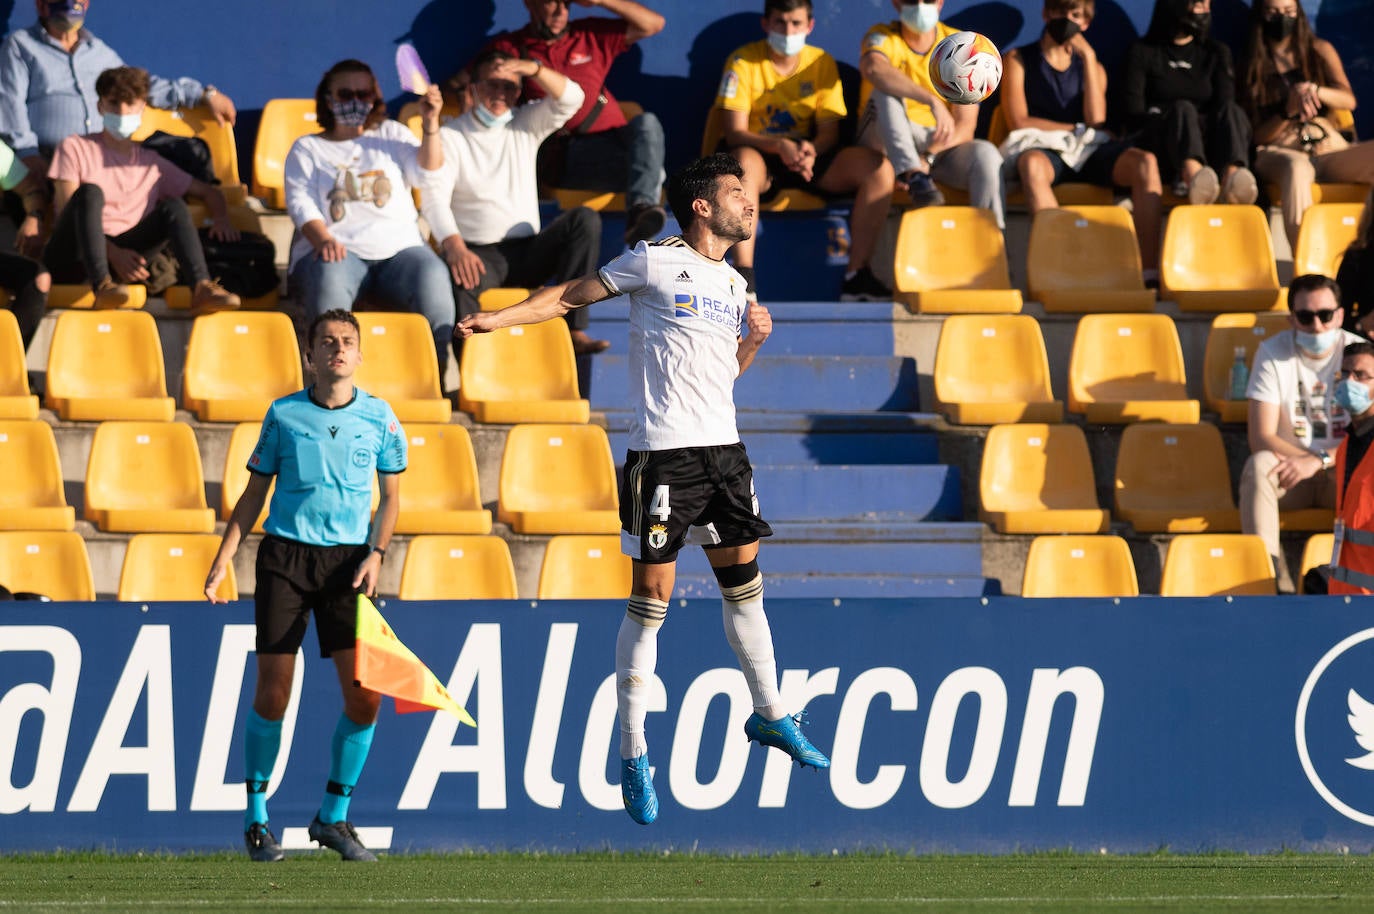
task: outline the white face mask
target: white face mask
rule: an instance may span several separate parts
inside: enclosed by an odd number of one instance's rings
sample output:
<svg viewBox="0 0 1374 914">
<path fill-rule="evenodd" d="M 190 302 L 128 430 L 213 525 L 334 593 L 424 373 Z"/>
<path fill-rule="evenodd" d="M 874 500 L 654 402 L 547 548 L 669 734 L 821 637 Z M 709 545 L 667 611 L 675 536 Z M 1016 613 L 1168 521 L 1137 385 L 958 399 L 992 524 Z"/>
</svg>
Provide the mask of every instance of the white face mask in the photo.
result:
<svg viewBox="0 0 1374 914">
<path fill-rule="evenodd" d="M 478 102 L 473 110 L 474 116 L 483 126 L 488 128 L 505 126 L 512 120 L 514 115 L 512 110 L 508 109 L 500 115 L 493 114 L 484 104 Z"/>
<path fill-rule="evenodd" d="M 921 34 L 935 29 L 938 23 L 939 7 L 937 3 L 927 3 L 907 4 L 903 3 L 900 9 L 900 17 L 903 24 L 913 31 Z"/>
<path fill-rule="evenodd" d="M 769 31 L 767 38 L 772 50 L 782 56 L 789 57 L 799 54 L 805 45 L 807 37 L 807 33 L 796 33 L 788 35 Z"/>
<path fill-rule="evenodd" d="M 141 126 L 142 113 L 124 114 L 110 113 L 103 113 L 103 126 L 111 133 L 123 139 L 129 139 Z"/>
</svg>

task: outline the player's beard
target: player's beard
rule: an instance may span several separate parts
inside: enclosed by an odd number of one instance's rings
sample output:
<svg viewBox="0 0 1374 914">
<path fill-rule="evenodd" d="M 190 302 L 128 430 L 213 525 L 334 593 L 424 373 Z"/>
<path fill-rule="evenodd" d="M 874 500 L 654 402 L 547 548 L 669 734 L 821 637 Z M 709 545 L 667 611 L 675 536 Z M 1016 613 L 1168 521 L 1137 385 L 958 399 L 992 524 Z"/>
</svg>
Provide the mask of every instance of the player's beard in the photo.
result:
<svg viewBox="0 0 1374 914">
<path fill-rule="evenodd" d="M 753 220 L 741 214 L 736 215 L 723 212 L 719 212 L 713 218 L 710 224 L 711 232 L 718 237 L 729 241 L 733 244 L 749 239 L 753 233 Z"/>
</svg>

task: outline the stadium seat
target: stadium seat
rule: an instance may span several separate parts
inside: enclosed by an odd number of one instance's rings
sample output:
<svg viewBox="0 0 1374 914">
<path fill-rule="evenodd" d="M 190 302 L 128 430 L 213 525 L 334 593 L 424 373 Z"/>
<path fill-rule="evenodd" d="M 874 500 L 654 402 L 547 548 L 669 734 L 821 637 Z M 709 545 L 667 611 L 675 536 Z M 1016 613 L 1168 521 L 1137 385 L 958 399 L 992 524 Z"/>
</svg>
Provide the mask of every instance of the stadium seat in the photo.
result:
<svg viewBox="0 0 1374 914">
<path fill-rule="evenodd" d="M 1058 208 L 1039 211 L 1032 221 L 1027 256 L 1027 276 L 1030 298 L 1041 303 L 1047 313 L 1120 312 L 1151 312 L 1155 307 L 1155 292 L 1144 285 L 1138 243 L 1130 214 L 1121 207 L 1109 205 Z"/>
<path fill-rule="evenodd" d="M 74 311 L 61 313 L 57 318 L 47 362 L 46 405 L 66 421 L 80 421 L 120 419 L 172 421 L 176 402 L 167 395 L 163 355 L 155 318 L 145 311 Z"/>
<path fill-rule="evenodd" d="M 531 534 L 586 533 L 615 533 L 619 530 L 617 486 L 615 468 L 606 432 L 598 425 L 516 425 L 510 430 L 503 453 L 499 485 L 498 520 L 509 525 L 516 533 Z"/>
<path fill-rule="evenodd" d="M 118 584 L 117 599 L 121 601 L 205 601 L 205 581 L 221 543 L 221 537 L 211 534 L 143 533 L 132 536 L 127 545 Z M 234 570 L 231 562 L 226 576 L 217 591 L 218 597 L 231 601 L 239 599 Z"/>
<path fill-rule="evenodd" d="M 1273 310 L 1281 305 L 1274 251 L 1266 212 L 1254 206 L 1216 205 L 1177 206 L 1169 213 L 1162 249 L 1160 299 L 1175 302 L 1181 312 L 1259 311 Z"/>
<path fill-rule="evenodd" d="M 590 419 L 589 401 L 579 395 L 576 360 L 568 325 L 559 318 L 532 324 L 509 327 L 471 337 L 464 344 L 460 370 L 459 408 L 471 414 L 477 422 L 508 424 L 527 422 L 584 423 Z"/>
<path fill-rule="evenodd" d="M 356 315 L 360 325 L 362 361 L 355 375 L 355 383 L 370 394 L 385 399 L 402 422 L 448 423 L 452 416 L 452 403 L 443 396 L 432 332 L 425 318 L 419 314 L 404 312 L 360 312 Z"/>
<path fill-rule="evenodd" d="M 227 203 L 232 207 L 244 204 L 247 196 L 247 189 L 240 179 L 237 157 L 237 148 L 232 125 L 219 123 L 207 105 L 174 110 L 160 109 L 149 106 L 144 109 L 140 129 L 131 137 L 139 142 L 158 131 L 184 137 L 198 137 L 208 145 L 212 161 L 212 169 Z"/>
<path fill-rule="evenodd" d="M 28 381 L 25 350 L 17 320 L 11 311 L 0 306 L 0 419 L 37 419 L 39 406 L 37 397 L 31 393 Z"/>
<path fill-rule="evenodd" d="M 270 208 L 280 210 L 285 209 L 284 182 L 284 162 L 292 144 L 301 136 L 317 133 L 321 130 L 316 121 L 316 101 L 312 98 L 302 99 L 274 99 L 267 101 L 263 109 L 255 143 L 253 170 L 253 192 Z"/>
<path fill-rule="evenodd" d="M 934 386 L 936 409 L 954 424 L 985 425 L 1009 422 L 1062 422 L 1063 403 L 1053 398 L 1046 347 L 1038 321 L 1027 315 L 954 315 L 943 320 L 935 359 Z"/>
<path fill-rule="evenodd" d="M 25 592 L 41 594 L 55 601 L 93 601 L 96 595 L 90 562 L 85 542 L 79 533 L 68 531 L 0 531 L 0 584 L 13 593 Z"/>
<path fill-rule="evenodd" d="M 492 521 L 490 512 L 482 507 L 478 482 L 476 458 L 470 436 L 464 427 L 454 424 L 417 424 L 404 427 L 409 440 L 407 469 L 402 478 L 399 513 L 395 532 L 405 534 L 434 533 L 463 534 L 486 534 L 491 532 Z"/>
<path fill-rule="evenodd" d="M 1241 534 L 1194 534 L 1174 537 L 1170 543 L 1165 558 L 1160 589 L 1161 596 L 1211 596 L 1234 595 L 1270 596 L 1276 594 L 1275 572 L 1263 541 L 1258 536 Z"/>
<path fill-rule="evenodd" d="M 1206 343 L 1204 359 L 1204 395 L 1208 408 L 1217 413 L 1223 423 L 1243 423 L 1248 421 L 1248 399 L 1231 400 L 1230 395 L 1230 376 L 1237 348 L 1244 348 L 1247 370 L 1253 367 L 1254 356 L 1260 344 L 1267 338 L 1289 328 L 1287 312 L 1269 312 L 1265 313 L 1235 313 L 1219 314 L 1213 319 Z"/>
<path fill-rule="evenodd" d="M 52 429 L 47 423 L 36 420 L 0 420 L 0 518 L 0 530 L 73 530 L 75 522 L 75 509 L 67 504 L 59 455 Z"/>
<path fill-rule="evenodd" d="M 1086 315 L 1080 319 L 1073 343 L 1069 369 L 1068 409 L 1083 414 L 1089 424 L 1121 424 L 1146 421 L 1197 422 L 1201 411 L 1197 400 L 1187 399 L 1183 353 L 1175 325 L 1169 316 L 1162 314 Z"/>
<path fill-rule="evenodd" d="M 1007 424 L 990 428 L 985 444 L 980 477 L 980 519 L 1000 533 L 1105 533 L 1109 527 L 1109 513 L 1098 505 L 1092 462 L 1085 436 L 1079 427 L 1071 425 L 1037 424 Z"/>
<path fill-rule="evenodd" d="M 1079 182 L 1064 182 L 1054 186 L 1053 191 L 1059 206 L 1110 206 L 1113 202 L 1113 188 Z M 995 145 L 1000 147 L 1010 132 L 1003 109 L 997 104 L 992 110 L 989 121 L 987 139 Z M 1017 187 L 1008 191 L 1006 203 L 1010 206 L 1025 206 L 1024 192 Z M 946 203 L 967 203 L 967 192 L 957 191 L 955 195 L 946 194 Z"/>
<path fill-rule="evenodd" d="M 1333 560 L 1334 533 L 1315 533 L 1307 539 L 1302 555 L 1298 580 L 1298 593 L 1305 593 L 1305 577 L 1309 571 L 1320 566 L 1331 564 Z"/>
<path fill-rule="evenodd" d="M 54 283 L 48 295 L 46 307 L 50 309 L 83 310 L 95 309 L 96 297 L 89 284 L 68 284 Z M 135 310 L 144 308 L 147 300 L 147 291 L 145 286 L 140 284 L 128 284 L 127 288 L 129 293 L 129 299 L 119 310 Z"/>
<path fill-rule="evenodd" d="M 1133 597 L 1139 594 L 1136 570 L 1126 541 L 1118 536 L 1069 535 L 1065 536 L 1037 536 L 1031 543 L 1025 566 L 1021 593 L 1022 597 Z"/>
<path fill-rule="evenodd" d="M 1363 203 L 1319 203 L 1308 208 L 1302 218 L 1293 259 L 1293 276 L 1313 273 L 1334 277 L 1346 249 L 1357 237 L 1359 224 L 1364 208 Z"/>
<path fill-rule="evenodd" d="M 303 387 L 300 353 L 293 324 L 286 314 L 279 312 L 221 312 L 200 316 L 194 320 L 187 348 L 183 377 L 183 406 L 204 422 L 241 422 L 262 420 L 272 400 L 298 391 Z"/>
<path fill-rule="evenodd" d="M 1228 460 L 1219 430 L 1210 424 L 1181 424 L 1141 423 L 1128 426 L 1122 434 L 1115 471 L 1115 494 L 1116 516 L 1142 533 L 1178 533 L 1227 532 L 1240 530 L 1240 518 L 1232 494 Z"/>
<path fill-rule="evenodd" d="M 517 597 L 515 570 L 508 546 L 501 537 L 474 535 L 421 535 L 410 540 L 401 574 L 398 597 L 404 600 L 455 600 L 460 599 L 511 600 Z"/>
<path fill-rule="evenodd" d="M 214 512 L 207 507 L 201 460 L 194 432 L 190 426 L 179 422 L 103 422 L 95 429 L 85 480 L 85 518 L 106 532 L 214 532 Z"/>
<path fill-rule="evenodd" d="M 963 206 L 933 206 L 904 212 L 897 238 L 894 268 L 895 298 L 915 313 L 1018 313 L 1022 308 L 1021 292 L 1011 286 L 1004 236 L 988 210 Z"/>
<path fill-rule="evenodd" d="M 236 425 L 230 437 L 222 476 L 220 518 L 227 522 L 231 517 L 233 510 L 246 488 L 251 472 L 247 467 L 247 463 L 260 436 L 261 422 L 245 422 Z M 251 532 L 264 533 L 262 525 L 266 519 L 275 483 L 275 478 L 270 486 L 263 508 Z"/>
<path fill-rule="evenodd" d="M 532 290 L 513 287 L 495 287 L 482 291 L 479 296 L 479 304 L 482 310 L 487 311 L 500 310 L 511 305 L 516 304 L 528 298 Z"/>
<path fill-rule="evenodd" d="M 614 535 L 565 535 L 552 537 L 547 544 L 540 570 L 537 597 L 541 599 L 627 599 L 631 591 L 632 575 L 632 560 L 621 551 L 619 537 Z"/>
</svg>

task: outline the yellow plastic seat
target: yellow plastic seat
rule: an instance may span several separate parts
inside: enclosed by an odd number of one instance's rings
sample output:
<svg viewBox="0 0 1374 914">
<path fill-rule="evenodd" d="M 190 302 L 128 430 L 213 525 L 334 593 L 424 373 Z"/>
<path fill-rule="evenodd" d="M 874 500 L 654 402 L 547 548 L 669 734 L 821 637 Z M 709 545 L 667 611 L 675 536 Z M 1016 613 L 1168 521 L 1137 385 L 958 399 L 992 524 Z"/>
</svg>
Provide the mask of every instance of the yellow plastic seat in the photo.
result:
<svg viewBox="0 0 1374 914">
<path fill-rule="evenodd" d="M 1275 572 L 1263 541 L 1256 535 L 1234 534 L 1195 534 L 1175 537 L 1170 543 L 1165 557 L 1160 590 L 1161 596 L 1217 596 L 1226 595 L 1271 596 L 1276 594 Z"/>
<path fill-rule="evenodd" d="M 89 284 L 68 284 L 54 283 L 48 295 L 46 306 L 50 309 L 87 310 L 95 309 L 95 295 Z M 129 293 L 129 300 L 119 310 L 135 310 L 144 308 L 147 300 L 147 288 L 140 284 L 130 284 L 126 286 Z"/>
<path fill-rule="evenodd" d="M 37 419 L 39 406 L 37 396 L 32 394 L 28 382 L 25 351 L 17 320 L 12 312 L 0 306 L 0 419 Z"/>
<path fill-rule="evenodd" d="M 1022 421 L 1061 422 L 1063 417 L 1063 403 L 1053 398 L 1046 347 L 1038 321 L 1027 315 L 956 315 L 946 318 L 942 324 L 935 361 L 934 382 L 936 409 L 954 424 L 983 425 Z"/>
<path fill-rule="evenodd" d="M 70 311 L 58 316 L 47 361 L 46 405 L 67 421 L 109 420 L 113 419 L 171 421 L 175 413 L 175 401 L 168 396 L 161 342 L 153 315 L 143 311 Z"/>
<path fill-rule="evenodd" d="M 1037 536 L 1031 543 L 1025 566 L 1022 587 L 1022 597 L 1133 597 L 1139 594 L 1136 570 L 1126 541 L 1116 535 L 1070 535 L 1066 536 Z"/>
<path fill-rule="evenodd" d="M 594 533 L 615 533 L 619 530 L 617 485 L 614 463 L 606 432 L 597 425 L 516 425 L 510 430 L 503 453 L 499 485 L 498 520 L 509 525 L 515 532 L 529 534 Z"/>
<path fill-rule="evenodd" d="M 552 537 L 547 544 L 540 571 L 537 595 L 538 599 L 627 599 L 630 594 L 632 581 L 632 560 L 621 551 L 619 537 L 612 535 L 565 535 Z"/>
<path fill-rule="evenodd" d="M 1144 286 L 1137 238 L 1130 214 L 1121 207 L 1108 205 L 1069 207 L 1043 210 L 1035 214 L 1031 229 L 1027 255 L 1027 275 L 1030 298 L 1041 303 L 1047 313 L 1122 312 L 1151 312 L 1155 307 L 1155 292 Z"/>
<path fill-rule="evenodd" d="M 1364 207 L 1363 203 L 1319 203 L 1307 209 L 1300 224 L 1296 247 L 1293 257 L 1293 276 L 1314 273 L 1334 278 L 1345 251 L 1356 238 Z"/>
<path fill-rule="evenodd" d="M 148 106 L 144 110 L 139 130 L 131 137 L 136 141 L 141 141 L 157 131 L 183 137 L 197 137 L 206 142 L 212 158 L 212 169 L 229 206 L 244 204 L 248 191 L 240 179 L 237 158 L 237 148 L 232 125 L 219 123 L 210 109 L 206 106 L 168 110 Z"/>
<path fill-rule="evenodd" d="M 1235 313 L 1219 314 L 1213 319 L 1206 343 L 1204 359 L 1204 395 L 1208 408 L 1217 413 L 1221 422 L 1234 423 L 1248 422 L 1248 399 L 1231 400 L 1230 396 L 1230 376 L 1237 349 L 1244 348 L 1247 371 L 1253 368 L 1254 356 L 1260 344 L 1266 339 L 1289 328 L 1287 312 Z"/>
<path fill-rule="evenodd" d="M 435 533 L 458 534 L 486 534 L 491 532 L 492 520 L 490 512 L 482 507 L 475 454 L 470 436 L 463 426 L 452 424 L 416 424 L 404 427 L 408 438 L 408 466 L 401 479 L 399 512 L 395 532 L 405 534 Z"/>
<path fill-rule="evenodd" d="M 67 504 L 59 455 L 52 429 L 47 423 L 37 420 L 0 420 L 0 510 L 0 530 L 73 530 L 75 522 L 75 509 Z"/>
<path fill-rule="evenodd" d="M 284 182 L 284 163 L 291 146 L 299 137 L 320 132 L 317 120 L 315 98 L 301 99 L 271 99 L 264 105 L 254 147 L 253 192 L 270 208 L 280 210 L 285 209 Z"/>
<path fill-rule="evenodd" d="M 1161 262 L 1161 299 L 1174 301 L 1182 312 L 1265 311 L 1280 307 L 1280 289 L 1267 214 L 1258 207 L 1227 205 L 1191 205 L 1175 207 L 1169 214 L 1163 242 Z"/>
<path fill-rule="evenodd" d="M 1142 423 L 1129 426 L 1122 433 L 1115 471 L 1115 515 L 1142 533 L 1187 533 L 1239 531 L 1240 519 L 1232 493 L 1228 460 L 1219 430 L 1210 424 L 1180 424 Z"/>
<path fill-rule="evenodd" d="M 1021 292 L 1011 286 L 1004 236 L 990 212 L 978 207 L 943 205 L 907 211 L 901 219 L 894 264 L 895 297 L 915 313 L 1018 313 L 1022 308 Z"/>
<path fill-rule="evenodd" d="M 555 319 L 532 324 L 509 327 L 471 337 L 465 342 L 460 370 L 459 408 L 471 414 L 477 422 L 509 424 L 525 422 L 584 423 L 590 419 L 589 401 L 579 395 L 576 363 L 570 332 L 565 321 Z"/>
<path fill-rule="evenodd" d="M 360 323 L 362 361 L 355 375 L 355 383 L 370 394 L 385 399 L 402 422 L 448 423 L 452 416 L 452 404 L 442 393 L 433 336 L 429 325 L 422 315 L 406 312 L 360 312 L 355 315 Z"/>
<path fill-rule="evenodd" d="M 119 601 L 203 601 L 205 580 L 221 542 L 221 538 L 211 534 L 143 533 L 130 537 L 122 565 L 117 594 Z M 232 562 L 225 577 L 217 590 L 217 595 L 224 600 L 238 600 L 238 591 Z"/>
<path fill-rule="evenodd" d="M 985 443 L 980 476 L 980 519 L 1000 533 L 1103 533 L 1109 529 L 1109 513 L 1098 505 L 1092 462 L 1085 436 L 1077 425 L 1027 424 L 998 425 L 990 429 Z"/>
<path fill-rule="evenodd" d="M 292 320 L 282 312 L 221 312 L 200 316 L 194 321 L 187 348 L 183 380 L 183 406 L 205 422 L 241 422 L 262 420 L 270 403 L 277 398 L 299 391 L 303 386 L 300 353 Z"/>
<path fill-rule="evenodd" d="M 95 429 L 85 480 L 85 518 L 107 532 L 214 532 L 214 512 L 207 507 L 201 458 L 193 430 L 189 425 L 176 422 L 103 422 Z"/>
<path fill-rule="evenodd" d="M 96 596 L 89 556 L 83 539 L 78 533 L 69 531 L 0 531 L 0 583 L 13 593 L 26 592 L 42 594 L 56 601 L 93 601 Z"/>
<path fill-rule="evenodd" d="M 1308 538 L 1302 554 L 1298 579 L 1298 593 L 1305 593 L 1304 585 L 1306 576 L 1309 571 L 1320 566 L 1329 564 L 1333 561 L 1334 536 L 1331 532 L 1317 533 Z"/>
<path fill-rule="evenodd" d="M 245 422 L 236 425 L 230 437 L 222 476 L 220 518 L 227 522 L 231 517 L 233 510 L 246 488 L 251 474 L 247 463 L 260 436 L 261 422 Z M 275 484 L 275 478 L 271 483 L 259 517 L 254 524 L 251 532 L 260 534 L 264 532 L 262 524 L 266 520 Z"/>
<path fill-rule="evenodd" d="M 1069 367 L 1068 409 L 1084 415 L 1089 424 L 1121 424 L 1146 421 L 1197 422 L 1201 413 L 1198 401 L 1188 398 L 1182 349 L 1175 325 L 1169 316 L 1162 314 L 1104 314 L 1082 316 L 1077 327 Z"/>
<path fill-rule="evenodd" d="M 479 303 L 481 310 L 490 311 L 500 310 L 525 300 L 530 295 L 532 290 L 513 287 L 495 287 L 482 291 L 479 296 Z"/>
<path fill-rule="evenodd" d="M 515 570 L 508 546 L 501 537 L 474 535 L 423 535 L 410 539 L 401 575 L 398 597 L 404 600 L 458 600 L 462 599 L 511 600 L 517 597 Z"/>
</svg>

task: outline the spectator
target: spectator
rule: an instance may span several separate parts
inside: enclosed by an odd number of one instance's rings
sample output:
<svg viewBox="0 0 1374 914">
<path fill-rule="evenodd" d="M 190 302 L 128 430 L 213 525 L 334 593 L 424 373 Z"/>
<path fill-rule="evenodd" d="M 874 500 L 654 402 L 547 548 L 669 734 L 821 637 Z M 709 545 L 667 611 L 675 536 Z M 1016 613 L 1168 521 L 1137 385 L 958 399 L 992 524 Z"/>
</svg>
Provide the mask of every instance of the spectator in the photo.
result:
<svg viewBox="0 0 1374 914">
<path fill-rule="evenodd" d="M 1374 408 L 1370 385 L 1374 380 L 1374 344 L 1362 340 L 1344 349 L 1340 379 L 1334 391 L 1334 399 L 1348 411 L 1352 420 L 1349 432 L 1341 441 L 1335 460 L 1337 535 L 1327 592 L 1331 594 L 1374 594 L 1374 487 L 1371 480 L 1371 468 L 1374 464 L 1366 459 L 1374 439 Z"/>
<path fill-rule="evenodd" d="M 1312 273 L 1295 278 L 1289 286 L 1290 330 L 1266 339 L 1257 350 L 1248 389 L 1248 440 L 1252 452 L 1243 469 L 1240 485 L 1240 509 L 1243 532 L 1260 535 L 1274 560 L 1281 592 L 1292 592 L 1293 586 L 1282 556 L 1279 539 L 1279 511 L 1316 507 L 1332 507 L 1335 503 L 1334 450 L 1349 423 L 1349 415 L 1331 396 L 1344 347 L 1360 338 L 1343 330 L 1339 288 L 1332 279 Z"/>
<path fill-rule="evenodd" d="M 1252 126 L 1235 99 L 1235 76 L 1230 49 L 1208 36 L 1211 24 L 1210 0 L 1156 0 L 1146 36 L 1130 45 L 1124 68 L 1124 115 L 1132 143 L 1158 156 L 1162 179 L 1173 184 L 1173 193 L 1195 204 L 1226 203 L 1249 204 L 1257 200 L 1258 186 L 1248 166 Z"/>
<path fill-rule="evenodd" d="M 386 302 L 423 315 L 430 324 L 442 377 L 454 320 L 454 303 L 443 263 L 421 237 L 414 201 L 405 188 L 418 186 L 421 166 L 434 168 L 443 162 L 437 131 L 442 99 L 436 86 L 426 95 L 421 117 L 426 140 L 422 144 L 405 126 L 387 119 L 385 103 L 373 72 L 361 61 L 349 59 L 336 63 L 324 75 L 315 92 L 317 122 L 323 132 L 298 138 L 289 151 L 284 168 L 286 207 L 298 231 L 290 252 L 288 275 L 294 292 L 310 321 L 333 309 L 351 310 L 360 293 L 373 294 Z"/>
<path fill-rule="evenodd" d="M 1374 188 L 1365 200 L 1363 213 L 1355 239 L 1346 250 L 1340 262 L 1336 277 L 1345 311 L 1345 330 L 1369 337 L 1374 331 Z"/>
<path fill-rule="evenodd" d="M 892 168 L 879 152 L 864 146 L 839 147 L 839 128 L 846 111 L 837 65 L 831 54 L 805 43 L 815 24 L 811 0 L 765 0 L 762 27 L 768 38 L 740 47 L 728 59 L 715 106 L 723 110 L 724 146 L 740 161 L 745 173 L 744 183 L 757 212 L 759 200 L 768 201 L 784 188 L 804 188 L 822 195 L 855 194 L 850 227 L 852 238 L 841 300 L 891 300 L 892 292 L 873 274 L 869 264 L 889 208 L 893 184 Z M 735 266 L 745 278 L 752 298 L 756 298 L 754 275 L 755 234 L 735 246 Z"/>
<path fill-rule="evenodd" d="M 630 246 L 655 237 L 664 227 L 667 215 L 660 203 L 664 173 L 665 142 L 662 125 L 655 115 L 646 111 L 627 121 L 604 81 L 615 59 L 632 45 L 663 30 L 665 17 L 633 0 L 575 0 L 582 5 L 606 9 L 619 18 L 598 17 L 569 20 L 570 0 L 524 0 L 531 21 L 521 29 L 500 35 L 488 46 L 513 58 L 532 59 L 576 82 L 583 92 L 580 107 L 540 149 L 539 172 L 543 183 L 572 190 L 625 191 L 627 205 L 625 243 Z M 527 77 L 524 82 L 525 98 L 533 100 L 548 94 L 538 77 Z"/>
<path fill-rule="evenodd" d="M 600 244 L 600 215 L 585 206 L 567 210 L 541 231 L 535 161 L 540 144 L 578 110 L 584 98 L 580 85 L 552 67 L 531 59 L 515 59 L 499 51 L 486 51 L 471 66 L 474 106 L 436 131 L 443 146 L 443 168 L 422 173 L 424 212 L 451 272 L 459 319 L 480 310 L 479 295 L 483 289 L 506 285 L 530 288 L 583 276 L 594 268 Z M 588 314 L 581 308 L 567 315 L 575 352 L 590 355 L 609 348 L 609 342 L 588 337 Z M 534 79 L 546 97 L 516 108 L 522 78 Z"/>
<path fill-rule="evenodd" d="M 1312 185 L 1314 181 L 1374 183 L 1374 143 L 1349 143 L 1328 116 L 1332 109 L 1354 109 L 1357 102 L 1338 54 L 1330 43 L 1313 35 L 1307 16 L 1297 0 L 1253 0 L 1242 94 L 1253 125 L 1256 143 L 1255 170 L 1264 180 L 1278 185 L 1285 229 L 1291 247 L 1296 247 L 1300 219 L 1313 202 Z"/>
<path fill-rule="evenodd" d="M 1132 211 L 1146 279 L 1158 281 L 1162 187 L 1155 155 L 1113 138 L 1105 131 L 1107 74 L 1085 34 L 1095 14 L 1094 0 L 1045 0 L 1042 13 L 1046 24 L 1039 40 L 1005 53 L 1000 101 L 1011 133 L 1001 150 L 1007 161 L 1003 171 L 1021 180 L 1031 213 L 1059 206 L 1052 186 L 1069 179 L 1106 187 L 1123 186 L 1131 188 Z"/>
<path fill-rule="evenodd" d="M 999 227 L 1005 228 L 1005 191 L 1001 177 L 1002 157 L 990 142 L 973 139 L 979 110 L 977 105 L 949 105 L 935 91 L 928 72 L 927 56 L 938 41 L 959 30 L 938 20 L 944 1 L 892 0 L 900 19 L 872 26 L 863 39 L 860 66 L 863 81 L 860 98 L 860 138 L 885 151 L 893 166 L 898 186 L 906 188 L 914 206 L 942 204 L 944 197 L 932 180 L 967 191 L 972 205 L 990 210 Z"/>
<path fill-rule="evenodd" d="M 9 306 L 15 315 L 26 351 L 41 321 L 50 285 L 50 277 L 42 265 L 18 253 L 0 252 L 0 287 L 10 290 L 14 294 Z M 0 189 L 17 191 L 27 208 L 34 207 L 33 212 L 25 218 L 25 223 L 32 223 L 42 218 L 41 208 L 46 202 L 46 192 L 40 179 L 29 170 L 8 145 L 0 141 Z"/>
<path fill-rule="evenodd" d="M 200 312 L 238 307 L 240 300 L 209 277 L 201 242 L 182 195 L 189 193 L 206 200 L 213 217 L 212 238 L 236 241 L 238 234 L 231 224 L 221 190 L 196 179 L 130 139 L 139 127 L 149 87 L 148 73 L 140 68 L 121 67 L 102 72 L 95 82 L 104 129 L 96 134 L 68 137 L 57 144 L 48 177 L 54 180 L 56 219 L 43 259 L 58 282 L 78 282 L 83 275 L 96 293 L 96 307 L 121 307 L 130 299 L 126 284 L 149 279 L 148 259 L 168 246 L 193 288 L 192 309 Z"/>
</svg>

